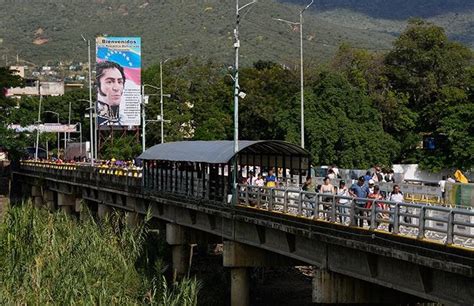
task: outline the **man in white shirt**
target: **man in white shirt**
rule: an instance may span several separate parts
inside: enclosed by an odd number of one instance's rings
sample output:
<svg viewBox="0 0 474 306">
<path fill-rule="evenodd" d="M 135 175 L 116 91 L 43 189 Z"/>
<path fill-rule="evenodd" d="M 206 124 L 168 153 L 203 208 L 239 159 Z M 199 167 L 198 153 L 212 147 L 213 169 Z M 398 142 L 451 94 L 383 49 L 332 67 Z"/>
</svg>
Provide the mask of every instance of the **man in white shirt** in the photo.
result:
<svg viewBox="0 0 474 306">
<path fill-rule="evenodd" d="M 439 188 L 440 186 L 441 192 L 441 196 L 444 203 L 445 200 L 445 194 L 446 180 L 446 176 L 442 176 L 442 178 L 438 183 Z"/>
<path fill-rule="evenodd" d="M 452 183 L 456 183 L 456 181 L 450 176 L 452 175 L 448 175 L 447 182 Z"/>
</svg>

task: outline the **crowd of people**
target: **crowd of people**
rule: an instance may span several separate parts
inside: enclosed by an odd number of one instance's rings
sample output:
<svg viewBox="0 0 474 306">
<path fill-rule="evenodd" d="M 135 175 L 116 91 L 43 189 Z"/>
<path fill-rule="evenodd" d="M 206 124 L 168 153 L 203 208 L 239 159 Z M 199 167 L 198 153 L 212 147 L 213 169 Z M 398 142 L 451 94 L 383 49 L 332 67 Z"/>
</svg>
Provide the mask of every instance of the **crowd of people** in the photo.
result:
<svg viewBox="0 0 474 306">
<path fill-rule="evenodd" d="M 348 205 L 350 201 L 354 201 L 356 208 L 356 214 L 358 217 L 358 226 L 362 227 L 364 223 L 363 217 L 369 217 L 368 222 L 370 226 L 370 211 L 367 210 L 372 208 L 373 202 L 381 210 L 389 210 L 390 206 L 378 201 L 384 200 L 399 203 L 403 202 L 403 195 L 398 184 L 393 185 L 393 189 L 389 194 L 385 194 L 375 182 L 374 177 L 380 174 L 376 172 L 371 176 L 369 171 L 366 175 L 360 176 L 356 182 L 348 186 L 344 180 L 340 180 L 339 185 L 335 187 L 331 182 L 331 178 L 327 175 L 323 180 L 323 184 L 316 187 L 312 179 L 309 175 L 303 185 L 302 190 L 322 194 L 321 199 L 323 203 L 332 201 L 333 195 L 338 195 L 336 200 L 339 205 L 340 219 L 341 222 L 345 221 L 344 214 L 348 215 Z"/>
<path fill-rule="evenodd" d="M 391 206 L 378 201 L 388 201 L 396 203 L 403 203 L 404 197 L 399 185 L 394 184 L 392 191 L 388 193 L 382 192 L 377 183 L 382 182 L 388 182 L 395 183 L 394 173 L 393 170 L 388 170 L 384 173 L 380 167 L 374 167 L 374 172 L 367 171 L 365 175 L 358 177 L 357 181 L 351 184 L 347 184 L 344 180 L 340 180 L 337 186 L 333 185 L 333 181 L 339 178 L 339 171 L 337 167 L 333 165 L 327 172 L 327 176 L 323 178 L 323 183 L 319 185 L 315 184 L 315 180 L 309 175 L 301 187 L 302 190 L 308 193 L 307 197 L 313 197 L 312 193 L 317 193 L 320 197 L 320 201 L 324 207 L 330 205 L 335 195 L 339 210 L 339 218 L 341 223 L 348 219 L 343 215 L 348 215 L 349 203 L 353 200 L 356 206 L 357 225 L 361 227 L 364 225 L 364 216 L 368 220 L 370 226 L 371 209 L 374 202 L 380 211 L 387 211 L 391 209 Z M 241 186 L 250 185 L 260 187 L 275 188 L 280 187 L 282 183 L 280 183 L 273 168 L 266 173 L 258 172 L 257 176 L 253 170 L 249 171 L 247 177 L 239 170 L 238 181 Z M 309 215 L 314 208 L 312 201 L 305 201 L 310 203 L 311 207 L 307 208 Z M 380 219 L 383 215 L 379 214 L 376 218 Z M 388 227 L 391 231 L 392 224 Z"/>
</svg>

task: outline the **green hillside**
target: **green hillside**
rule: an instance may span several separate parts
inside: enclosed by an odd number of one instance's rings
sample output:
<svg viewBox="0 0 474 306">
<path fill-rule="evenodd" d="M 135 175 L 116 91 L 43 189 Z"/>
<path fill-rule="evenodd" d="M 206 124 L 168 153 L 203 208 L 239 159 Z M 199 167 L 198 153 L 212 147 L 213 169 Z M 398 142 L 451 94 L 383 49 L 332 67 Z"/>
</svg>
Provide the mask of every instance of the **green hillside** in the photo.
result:
<svg viewBox="0 0 474 306">
<path fill-rule="evenodd" d="M 115 36 L 142 36 L 144 66 L 163 58 L 190 55 L 229 64 L 233 62 L 233 25 L 235 21 L 235 1 L 213 0 L 200 1 L 166 0 L 161 1 L 143 0 L 75 0 L 71 1 L 37 0 L 33 1 L 3 1 L 0 13 L 0 53 L 5 61 L 12 62 L 18 53 L 20 58 L 39 64 L 64 60 L 86 60 L 87 56 L 85 44 L 81 38 L 81 34 L 92 38 L 100 34 Z M 330 57 L 341 43 L 346 42 L 356 47 L 384 51 L 390 48 L 392 40 L 404 27 L 405 21 L 400 19 L 394 20 L 376 16 L 342 5 L 319 10 L 315 7 L 306 14 L 304 31 L 305 43 L 305 55 L 308 62 L 323 62 Z M 276 17 L 298 22 L 298 11 L 301 5 L 273 0 L 259 0 L 245 15 L 241 24 L 241 36 L 242 40 L 241 59 L 244 65 L 260 59 L 277 61 L 291 66 L 298 64 L 299 52 L 299 38 L 298 29 L 272 19 Z M 449 34 L 454 38 L 458 37 L 472 46 L 474 39 L 472 23 L 474 18 L 470 12 L 458 13 L 447 11 L 446 15 L 438 15 L 432 20 L 446 26 Z M 448 17 L 453 14 L 459 14 L 455 23 Z"/>
</svg>

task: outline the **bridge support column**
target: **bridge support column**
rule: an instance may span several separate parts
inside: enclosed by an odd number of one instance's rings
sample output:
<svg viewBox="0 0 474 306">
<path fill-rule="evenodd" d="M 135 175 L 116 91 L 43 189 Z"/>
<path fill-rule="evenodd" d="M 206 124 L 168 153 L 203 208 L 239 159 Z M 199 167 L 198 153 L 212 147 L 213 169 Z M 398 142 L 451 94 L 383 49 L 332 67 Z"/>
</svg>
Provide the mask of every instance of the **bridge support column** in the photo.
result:
<svg viewBox="0 0 474 306">
<path fill-rule="evenodd" d="M 231 306 L 246 306 L 250 304 L 249 297 L 250 280 L 249 275 L 248 268 L 256 267 L 285 266 L 294 266 L 298 264 L 289 258 L 254 247 L 231 241 L 224 241 L 223 266 L 231 268 Z"/>
<path fill-rule="evenodd" d="M 55 210 L 54 197 L 54 191 L 49 190 L 45 190 L 44 193 L 44 200 L 49 211 L 53 212 Z"/>
<path fill-rule="evenodd" d="M 43 206 L 43 197 L 41 188 L 42 187 L 33 185 L 31 188 L 31 194 L 33 203 L 35 207 L 39 208 Z"/>
<path fill-rule="evenodd" d="M 83 202 L 82 198 L 75 198 L 74 206 L 74 210 L 75 212 L 80 214 L 81 212 L 82 214 L 83 206 Z"/>
<path fill-rule="evenodd" d="M 382 298 L 374 288 L 379 286 L 370 283 L 324 269 L 317 269 L 313 279 L 313 302 L 318 303 L 360 303 L 381 302 Z"/>
<path fill-rule="evenodd" d="M 96 205 L 98 205 L 97 214 L 99 218 L 100 219 L 104 219 L 110 214 L 111 210 L 112 209 L 108 206 L 104 204 L 100 204 L 100 203 Z"/>
<path fill-rule="evenodd" d="M 167 243 L 171 245 L 172 253 L 172 258 L 173 274 L 178 278 L 185 276 L 187 272 L 189 264 L 189 257 L 190 253 L 189 240 L 187 236 L 187 232 L 185 228 L 177 224 L 167 223 L 166 226 L 166 239 Z"/>
<path fill-rule="evenodd" d="M 246 306 L 250 304 L 249 297 L 250 280 L 248 268 L 240 268 L 236 267 L 231 269 L 231 306 Z"/>
<path fill-rule="evenodd" d="M 58 192 L 58 205 L 61 211 L 69 215 L 73 213 L 75 205 L 75 199 L 74 195 L 72 195 L 61 193 Z"/>
<path fill-rule="evenodd" d="M 126 216 L 126 224 L 129 226 L 134 227 L 138 225 L 142 220 L 143 218 L 138 213 L 134 212 L 127 212 L 125 216 Z"/>
</svg>

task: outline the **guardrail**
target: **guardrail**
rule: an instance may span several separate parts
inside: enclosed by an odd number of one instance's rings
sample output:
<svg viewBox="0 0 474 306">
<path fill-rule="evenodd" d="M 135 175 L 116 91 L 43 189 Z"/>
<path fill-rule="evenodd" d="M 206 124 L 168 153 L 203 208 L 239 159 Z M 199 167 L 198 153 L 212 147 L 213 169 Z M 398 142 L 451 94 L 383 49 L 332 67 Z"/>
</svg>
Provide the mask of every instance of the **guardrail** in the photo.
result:
<svg viewBox="0 0 474 306">
<path fill-rule="evenodd" d="M 46 161 L 34 161 L 27 160 L 19 162 L 21 166 L 29 166 L 38 168 L 64 170 L 76 170 L 93 169 L 93 171 L 99 174 L 108 175 L 138 177 L 142 177 L 142 169 L 137 167 L 130 167 L 110 166 L 106 166 L 102 164 L 98 164 L 93 167 L 87 163 L 58 163 Z"/>
<path fill-rule="evenodd" d="M 99 165 L 91 168 L 90 164 L 72 163 L 60 163 L 33 161 L 21 161 L 20 165 L 23 170 L 50 175 L 55 178 L 65 180 L 72 182 L 99 186 L 104 187 L 115 188 L 120 187 L 120 189 L 127 191 L 134 191 L 138 192 L 141 190 L 142 182 L 142 169 L 130 169 L 119 167 L 102 167 Z"/>
<path fill-rule="evenodd" d="M 474 210 L 408 203 L 399 203 L 383 200 L 346 197 L 329 194 L 308 192 L 294 189 L 272 188 L 244 185 L 239 185 L 239 205 L 306 218 L 317 220 L 322 220 L 347 226 L 359 226 L 373 231 L 378 230 L 411 237 L 418 239 L 425 239 L 434 240 L 447 245 L 458 245 L 474 249 Z"/>
<path fill-rule="evenodd" d="M 322 220 L 347 226 L 359 226 L 373 231 L 378 230 L 420 239 L 426 239 L 435 240 L 446 245 L 458 245 L 474 249 L 474 212 L 470 209 L 456 208 L 410 203 L 397 203 L 389 201 L 360 198 L 356 198 L 302 191 L 296 188 L 273 188 L 244 185 L 238 185 L 238 191 L 239 205 L 316 220 Z M 52 175 L 56 178 L 82 183 L 114 188 L 120 187 L 125 190 L 137 192 L 142 192 L 141 170 L 115 167 L 107 168 L 98 166 L 93 168 L 88 164 L 59 164 L 48 162 L 22 161 L 21 165 L 23 169 Z"/>
</svg>

